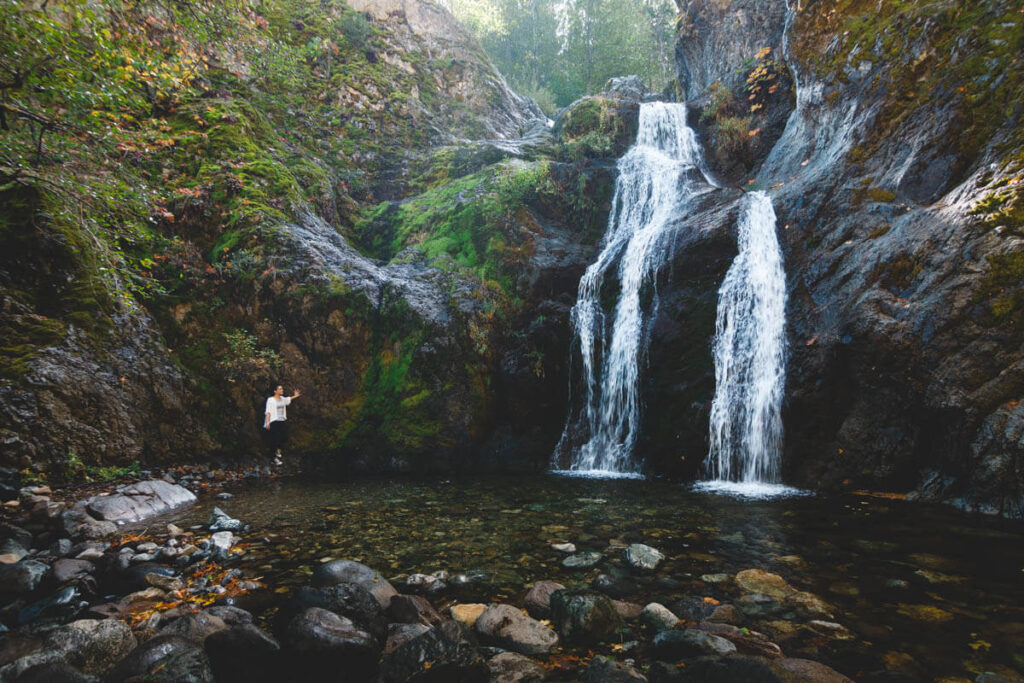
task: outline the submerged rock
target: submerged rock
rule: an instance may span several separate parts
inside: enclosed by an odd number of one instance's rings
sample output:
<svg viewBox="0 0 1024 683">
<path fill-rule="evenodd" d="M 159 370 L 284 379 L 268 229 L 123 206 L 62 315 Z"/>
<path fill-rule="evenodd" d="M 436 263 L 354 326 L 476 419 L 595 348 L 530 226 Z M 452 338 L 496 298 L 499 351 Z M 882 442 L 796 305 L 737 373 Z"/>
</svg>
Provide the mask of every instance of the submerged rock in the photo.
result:
<svg viewBox="0 0 1024 683">
<path fill-rule="evenodd" d="M 625 560 L 635 569 L 643 571 L 654 571 L 665 558 L 664 554 L 652 547 L 642 544 L 632 544 L 625 550 L 624 555 Z"/>
<path fill-rule="evenodd" d="M 580 678 L 581 683 L 627 683 L 646 682 L 648 679 L 628 664 L 611 659 L 602 655 L 598 655 L 592 659 Z"/>
<path fill-rule="evenodd" d="M 727 639 L 696 629 L 687 629 L 683 631 L 672 630 L 662 631 L 656 635 L 651 646 L 651 656 L 656 659 L 670 661 L 707 655 L 723 656 L 735 653 L 737 649 L 735 645 Z"/>
<path fill-rule="evenodd" d="M 602 554 L 595 551 L 586 551 L 568 556 L 562 561 L 562 565 L 568 568 L 583 569 L 589 568 L 598 564 L 602 559 Z"/>
</svg>

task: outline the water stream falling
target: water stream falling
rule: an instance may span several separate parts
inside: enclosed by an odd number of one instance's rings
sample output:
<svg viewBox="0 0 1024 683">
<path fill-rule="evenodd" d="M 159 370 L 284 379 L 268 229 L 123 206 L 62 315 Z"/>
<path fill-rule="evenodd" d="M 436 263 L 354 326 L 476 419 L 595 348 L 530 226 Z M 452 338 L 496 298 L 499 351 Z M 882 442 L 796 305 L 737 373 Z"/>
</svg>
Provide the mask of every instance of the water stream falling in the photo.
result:
<svg viewBox="0 0 1024 683">
<path fill-rule="evenodd" d="M 785 492 L 779 485 L 782 426 L 780 413 L 784 387 L 786 351 L 785 322 L 786 291 L 782 257 L 776 233 L 776 219 L 771 200 L 764 192 L 754 192 L 744 197 L 738 229 L 738 254 L 728 271 L 720 289 L 713 352 L 715 367 L 716 389 L 710 416 L 710 452 L 707 462 L 707 472 L 712 481 L 701 483 L 701 488 L 757 495 Z"/>
<path fill-rule="evenodd" d="M 640 106 L 638 135 L 635 144 L 617 163 L 618 172 L 609 220 L 600 255 L 587 269 L 580 282 L 577 302 L 572 311 L 572 322 L 581 350 L 583 395 L 570 415 L 555 455 L 556 469 L 563 455 L 570 451 L 569 470 L 582 473 L 628 474 L 640 471 L 632 454 L 640 423 L 639 373 L 647 335 L 655 277 L 671 253 L 666 242 L 679 208 L 693 197 L 711 188 L 703 172 L 699 147 L 693 130 L 686 123 L 686 104 L 655 102 Z M 620 285 L 613 312 L 602 306 L 602 294 L 607 297 L 612 274 Z"/>
</svg>

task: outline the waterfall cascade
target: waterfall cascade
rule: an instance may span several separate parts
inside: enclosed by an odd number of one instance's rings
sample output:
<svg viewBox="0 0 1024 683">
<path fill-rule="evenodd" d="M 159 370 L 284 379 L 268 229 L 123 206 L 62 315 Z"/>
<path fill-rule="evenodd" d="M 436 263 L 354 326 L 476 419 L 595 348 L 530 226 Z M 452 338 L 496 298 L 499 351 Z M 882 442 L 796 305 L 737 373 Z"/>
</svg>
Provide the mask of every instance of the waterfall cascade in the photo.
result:
<svg viewBox="0 0 1024 683">
<path fill-rule="evenodd" d="M 576 400 L 555 455 L 555 467 L 567 452 L 571 452 L 570 471 L 625 475 L 640 470 L 632 454 L 641 416 L 639 377 L 651 310 L 645 311 L 645 300 L 657 302 L 647 294 L 655 285 L 655 276 L 670 254 L 665 238 L 672 233 L 674 215 L 689 199 L 712 188 L 703 172 L 699 146 L 693 130 L 687 125 L 685 104 L 656 102 L 640 106 L 638 140 L 618 162 L 618 175 L 602 251 L 580 280 L 577 302 L 572 311 L 572 323 L 579 342 L 583 395 Z M 602 307 L 602 291 L 607 289 L 609 273 L 617 276 L 619 291 L 613 312 Z"/>
<path fill-rule="evenodd" d="M 702 484 L 702 488 L 726 490 L 754 495 L 767 494 L 778 488 L 782 427 L 780 414 L 784 388 L 786 351 L 785 322 L 786 290 L 781 251 L 776 234 L 776 218 L 770 198 L 764 192 L 753 192 L 744 198 L 738 229 L 738 253 L 720 288 L 713 353 L 715 365 L 716 389 L 710 416 L 710 452 L 707 462 L 707 473 L 713 480 Z"/>
</svg>

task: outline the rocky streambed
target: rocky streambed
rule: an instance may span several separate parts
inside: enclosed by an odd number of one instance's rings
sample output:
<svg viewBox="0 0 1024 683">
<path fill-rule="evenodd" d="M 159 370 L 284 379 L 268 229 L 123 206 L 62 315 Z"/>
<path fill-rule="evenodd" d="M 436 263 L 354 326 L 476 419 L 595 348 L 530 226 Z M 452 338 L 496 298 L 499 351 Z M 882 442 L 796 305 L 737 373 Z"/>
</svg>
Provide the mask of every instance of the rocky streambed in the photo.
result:
<svg viewBox="0 0 1024 683">
<path fill-rule="evenodd" d="M 260 470 L 229 477 L 198 471 L 140 483 L 75 502 L 38 487 L 25 487 L 0 531 L 3 640 L 0 649 L 0 680 L 219 681 L 229 680 L 670 681 L 1015 680 L 1024 669 L 1021 525 L 869 495 L 753 501 L 701 494 L 668 482 L 580 480 L 554 476 L 455 480 L 362 480 L 338 484 L 275 479 Z"/>
</svg>

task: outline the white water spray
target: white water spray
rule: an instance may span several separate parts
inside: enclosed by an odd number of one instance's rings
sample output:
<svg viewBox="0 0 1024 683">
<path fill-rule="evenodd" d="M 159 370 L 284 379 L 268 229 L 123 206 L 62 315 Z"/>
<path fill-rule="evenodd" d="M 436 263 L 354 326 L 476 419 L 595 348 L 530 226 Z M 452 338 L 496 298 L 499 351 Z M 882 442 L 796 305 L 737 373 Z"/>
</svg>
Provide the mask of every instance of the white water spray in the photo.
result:
<svg viewBox="0 0 1024 683">
<path fill-rule="evenodd" d="M 710 450 L 706 471 L 713 481 L 702 483 L 701 488 L 764 495 L 778 489 L 782 435 L 781 408 L 784 387 L 786 351 L 785 322 L 786 291 L 781 252 L 776 234 L 776 219 L 770 198 L 761 191 L 745 196 L 738 228 L 738 254 L 730 268 L 720 289 L 713 352 L 715 364 L 716 389 L 710 416 Z"/>
<path fill-rule="evenodd" d="M 620 159 L 611 212 L 602 250 L 596 261 L 589 266 L 580 282 L 577 302 L 572 311 L 572 323 L 580 345 L 584 393 L 579 414 L 571 413 L 555 455 L 556 465 L 560 455 L 573 444 L 586 439 L 572 454 L 570 470 L 600 474 L 636 473 L 640 465 L 632 457 L 641 417 L 639 386 L 641 360 L 646 347 L 646 325 L 651 314 L 644 311 L 645 288 L 654 288 L 656 274 L 670 255 L 665 238 L 681 205 L 710 187 L 702 171 L 699 147 L 693 130 L 686 123 L 686 104 L 657 102 L 640 104 L 638 137 L 633 147 Z M 616 305 L 611 315 L 602 307 L 601 296 L 608 273 L 615 271 L 620 286 Z"/>
</svg>

